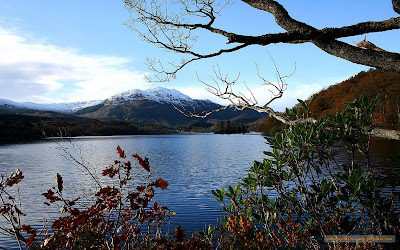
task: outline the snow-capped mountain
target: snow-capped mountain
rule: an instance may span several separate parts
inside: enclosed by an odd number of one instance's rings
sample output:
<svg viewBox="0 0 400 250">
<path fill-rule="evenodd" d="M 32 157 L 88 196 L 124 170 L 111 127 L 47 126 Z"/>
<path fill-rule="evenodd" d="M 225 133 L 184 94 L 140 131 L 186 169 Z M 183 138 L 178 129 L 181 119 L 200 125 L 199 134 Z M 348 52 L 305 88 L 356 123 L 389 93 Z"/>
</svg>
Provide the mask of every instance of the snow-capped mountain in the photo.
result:
<svg viewBox="0 0 400 250">
<path fill-rule="evenodd" d="M 206 100 L 193 99 L 188 96 L 183 94 L 177 90 L 158 87 L 153 89 L 141 90 L 136 89 L 123 92 L 113 96 L 105 100 L 101 103 L 97 105 L 83 109 L 75 113 L 82 117 L 98 119 L 119 120 L 139 122 L 150 122 L 156 124 L 161 124 L 170 126 L 185 125 L 194 120 L 200 118 L 187 117 L 173 107 L 171 104 L 175 104 L 179 108 L 187 112 L 198 112 L 215 110 L 224 107 L 219 104 Z M 226 120 L 233 119 L 241 115 L 246 115 L 247 119 L 254 121 L 266 115 L 253 110 L 249 110 L 241 112 L 229 109 L 210 115 L 208 119 Z"/>
<path fill-rule="evenodd" d="M 141 100 L 145 100 L 154 101 L 160 103 L 165 103 L 181 105 L 187 105 L 194 104 L 197 100 L 193 99 L 186 95 L 174 89 L 169 89 L 161 87 L 156 87 L 156 88 L 144 90 L 135 89 L 122 92 L 111 97 L 107 99 L 102 103 L 105 105 L 114 105 L 125 102 L 129 102 Z M 200 101 L 205 101 L 204 99 Z"/>
<path fill-rule="evenodd" d="M 117 120 L 167 125 L 172 126 L 185 125 L 199 118 L 187 117 L 183 115 L 170 104 L 174 104 L 179 108 L 188 112 L 196 112 L 209 111 L 221 108 L 221 105 L 207 100 L 203 100 L 193 99 L 186 95 L 174 89 L 169 89 L 161 87 L 145 90 L 136 89 L 122 92 L 102 101 L 90 101 L 67 103 L 40 104 L 28 102 L 21 103 L 3 99 L 0 99 L 0 112 L 8 114 L 12 113 L 16 109 L 16 113 L 20 114 L 26 111 L 18 109 L 29 109 L 28 113 L 34 110 L 63 112 L 69 115 L 102 120 Z M 246 120 L 254 121 L 266 115 L 253 110 L 249 110 L 241 112 L 229 109 L 211 115 L 207 118 L 211 119 L 224 120 L 234 119 L 240 116 L 245 116 Z"/>
<path fill-rule="evenodd" d="M 88 107 L 97 105 L 101 103 L 105 106 L 112 105 L 117 105 L 123 103 L 138 101 L 142 100 L 153 101 L 164 104 L 189 105 L 203 105 L 206 103 L 213 103 L 208 100 L 199 100 L 193 99 L 177 90 L 160 87 L 155 88 L 145 90 L 135 89 L 122 92 L 104 100 L 100 100 L 84 101 L 80 102 L 41 104 L 30 102 L 17 102 L 5 99 L 0 99 L 0 106 L 8 108 L 19 108 L 46 111 L 53 111 L 65 113 L 73 113 Z"/>
<path fill-rule="evenodd" d="M 3 106 L 13 108 L 17 108 L 20 103 L 5 99 L 0 99 L 0 105 Z"/>
<path fill-rule="evenodd" d="M 41 104 L 30 102 L 15 102 L 10 100 L 4 99 L 0 99 L 0 105 L 4 107 L 29 109 L 47 111 L 53 111 L 65 113 L 72 113 L 87 107 L 93 106 L 98 104 L 101 103 L 101 100 L 84 101 L 80 102 L 61 103 Z"/>
</svg>

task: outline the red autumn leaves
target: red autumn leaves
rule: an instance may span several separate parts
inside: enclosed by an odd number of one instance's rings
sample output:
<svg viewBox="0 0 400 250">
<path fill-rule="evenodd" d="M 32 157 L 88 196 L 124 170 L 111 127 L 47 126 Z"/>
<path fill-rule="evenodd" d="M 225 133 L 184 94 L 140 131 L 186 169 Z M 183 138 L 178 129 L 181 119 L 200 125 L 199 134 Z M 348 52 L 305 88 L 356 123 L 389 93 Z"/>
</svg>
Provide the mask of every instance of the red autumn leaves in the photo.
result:
<svg viewBox="0 0 400 250">
<path fill-rule="evenodd" d="M 114 166 L 108 166 L 110 167 L 106 167 L 103 171 L 102 174 L 104 175 L 102 176 L 107 176 L 107 175 L 111 178 L 113 178 L 119 171 L 119 169 L 117 168 L 112 167 Z"/>
<path fill-rule="evenodd" d="M 113 165 L 107 167 L 102 171 L 103 176 L 108 176 L 112 178 L 117 174 L 120 172 L 121 166 L 124 166 L 125 170 L 129 178 L 131 168 L 131 164 L 130 161 L 124 162 L 123 162 L 116 160 Z M 150 167 L 149 160 L 146 156 L 143 160 L 143 158 L 137 154 L 133 154 L 132 157 L 136 158 L 138 160 L 138 164 L 142 167 L 147 171 L 150 172 Z M 161 190 L 167 189 L 168 185 L 168 182 L 161 178 L 159 178 L 154 182 L 150 185 L 163 189 Z M 121 148 L 118 144 L 117 148 L 117 152 L 120 158 L 121 158 L 125 159 L 126 157 L 125 151 L 121 149 Z M 146 188 L 143 186 L 139 186 L 138 189 L 141 192 Z M 141 187 L 143 190 L 140 190 Z"/>
<path fill-rule="evenodd" d="M 145 170 L 149 172 L 150 170 L 149 160 L 146 156 L 144 160 L 139 156 L 140 155 L 135 154 L 131 156 L 135 157 L 134 158 L 138 159 L 138 161 L 139 165 L 143 167 Z"/>
<path fill-rule="evenodd" d="M 155 182 L 155 186 L 161 188 L 162 190 L 167 189 L 168 183 L 169 182 L 167 182 L 160 178 L 161 179 L 157 179 Z"/>
<path fill-rule="evenodd" d="M 13 186 L 15 184 L 19 183 L 24 177 L 22 173 L 18 168 L 15 173 L 14 173 L 7 179 L 6 184 L 8 186 Z"/>
<path fill-rule="evenodd" d="M 33 228 L 29 225 L 22 225 L 22 229 L 28 233 L 29 234 L 31 234 L 30 238 L 26 241 L 26 247 L 29 247 L 34 241 L 36 234 L 36 229 Z"/>
<path fill-rule="evenodd" d="M 59 196 L 58 198 L 57 194 L 56 196 L 52 189 L 49 189 L 47 192 L 42 194 L 44 196 L 51 202 L 49 203 L 53 203 L 57 201 L 61 200 Z M 51 204 L 45 203 L 46 205 L 50 205 Z"/>
<path fill-rule="evenodd" d="M 121 149 L 119 145 L 118 144 L 117 151 L 118 153 L 121 158 L 125 158 L 126 156 L 125 155 L 125 151 Z"/>
<path fill-rule="evenodd" d="M 146 171 L 150 172 L 150 169 L 149 160 L 146 156 L 143 160 L 138 154 L 131 155 L 138 160 L 139 165 L 143 167 Z M 117 149 L 117 151 L 119 156 L 124 159 L 126 158 L 125 151 L 121 149 L 121 148 L 118 144 Z M 107 174 L 102 174 L 105 175 L 106 175 L 112 172 L 113 171 L 108 171 Z M 118 160 L 117 162 L 119 163 Z"/>
<path fill-rule="evenodd" d="M 138 160 L 138 164 L 142 167 L 147 171 L 150 172 L 150 167 L 149 160 L 146 156 L 144 159 L 137 154 L 133 154 L 132 157 L 136 158 Z M 160 178 L 153 183 L 154 186 L 163 189 L 161 190 L 167 189 L 168 183 L 168 182 Z M 117 172 L 118 174 L 118 169 L 116 169 L 111 166 L 102 171 L 104 176 L 108 175 L 112 178 Z M 118 144 L 117 148 L 117 152 L 121 158 L 126 158 L 125 151 L 121 149 L 121 148 Z M 121 163 L 118 161 L 116 161 L 116 163 Z M 130 166 L 130 162 L 128 161 L 129 166 Z"/>
</svg>

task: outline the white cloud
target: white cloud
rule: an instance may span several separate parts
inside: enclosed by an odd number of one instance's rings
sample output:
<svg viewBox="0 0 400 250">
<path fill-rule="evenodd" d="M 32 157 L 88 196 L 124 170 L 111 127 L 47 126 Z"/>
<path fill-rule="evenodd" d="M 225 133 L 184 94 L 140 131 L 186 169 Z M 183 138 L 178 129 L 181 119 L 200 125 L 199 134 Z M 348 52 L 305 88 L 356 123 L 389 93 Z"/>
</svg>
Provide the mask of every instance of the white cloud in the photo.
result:
<svg viewBox="0 0 400 250">
<path fill-rule="evenodd" d="M 130 89 L 139 88 L 143 89 L 150 86 L 144 79 L 144 72 L 133 71 L 129 66 L 130 60 L 127 58 L 99 55 L 85 55 L 75 49 L 63 48 L 35 41 L 31 41 L 18 34 L 12 30 L 6 30 L 0 26 L 0 98 L 10 99 L 18 101 L 55 102 L 100 99 L 104 99 L 114 94 Z"/>
</svg>

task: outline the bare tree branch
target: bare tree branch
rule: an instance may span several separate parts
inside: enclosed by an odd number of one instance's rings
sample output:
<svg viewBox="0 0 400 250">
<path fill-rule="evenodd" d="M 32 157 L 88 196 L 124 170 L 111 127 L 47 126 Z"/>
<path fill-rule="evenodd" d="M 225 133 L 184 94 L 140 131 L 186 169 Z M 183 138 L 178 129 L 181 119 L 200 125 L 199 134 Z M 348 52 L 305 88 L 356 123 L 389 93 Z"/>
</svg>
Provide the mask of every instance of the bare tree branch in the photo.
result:
<svg viewBox="0 0 400 250">
<path fill-rule="evenodd" d="M 248 92 L 251 97 L 248 97 L 242 93 L 237 94 L 233 89 L 232 86 L 236 84 L 239 79 L 240 73 L 234 80 L 230 80 L 227 75 L 223 75 L 219 67 L 214 67 L 214 76 L 212 79 L 216 86 L 207 83 L 198 77 L 198 80 L 206 86 L 208 91 L 221 99 L 229 101 L 231 103 L 223 107 L 208 111 L 197 112 L 194 108 L 191 112 L 183 107 L 180 108 L 174 105 L 174 106 L 180 113 L 188 117 L 204 118 L 214 113 L 233 108 L 236 110 L 241 111 L 248 109 L 252 109 L 257 111 L 266 113 L 283 123 L 287 125 L 293 125 L 299 123 L 305 123 L 316 122 L 316 120 L 312 118 L 305 118 L 293 120 L 288 119 L 278 112 L 274 111 L 269 105 L 273 101 L 282 97 L 287 87 L 287 84 L 284 79 L 290 76 L 295 72 L 287 76 L 281 76 L 274 61 L 273 61 L 277 74 L 277 83 L 274 83 L 267 80 L 258 73 L 259 78 L 263 81 L 265 86 L 269 86 L 274 90 L 270 90 L 271 96 L 270 100 L 263 105 L 260 105 L 251 90 L 246 86 Z M 221 89 L 221 84 L 224 86 Z"/>
<path fill-rule="evenodd" d="M 188 60 L 182 60 L 180 64 L 176 65 L 172 63 L 169 64 L 175 68 L 171 71 L 166 71 L 160 61 L 157 61 L 148 59 L 146 63 L 153 72 L 159 73 L 160 74 L 155 76 L 159 82 L 163 82 L 168 81 L 172 78 L 175 78 L 176 75 L 178 71 L 179 71 L 188 64 L 195 61 L 202 59 L 216 57 L 222 54 L 231 52 L 242 49 L 243 48 L 248 46 L 248 44 L 243 44 L 230 49 L 222 49 L 217 52 L 209 54 L 203 54 L 205 55 L 195 53 L 190 51 L 180 51 L 176 49 L 170 49 L 178 53 L 189 54 L 193 55 L 195 57 Z M 148 78 L 149 81 L 154 81 L 150 78 Z"/>
</svg>

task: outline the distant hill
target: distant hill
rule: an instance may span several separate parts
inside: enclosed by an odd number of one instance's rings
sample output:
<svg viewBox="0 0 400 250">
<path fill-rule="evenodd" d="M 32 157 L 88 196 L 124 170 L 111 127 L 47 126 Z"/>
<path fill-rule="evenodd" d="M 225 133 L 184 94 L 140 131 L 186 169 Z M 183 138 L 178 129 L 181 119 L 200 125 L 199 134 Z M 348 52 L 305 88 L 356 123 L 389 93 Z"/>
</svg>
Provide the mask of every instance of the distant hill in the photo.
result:
<svg viewBox="0 0 400 250">
<path fill-rule="evenodd" d="M 182 110 L 193 111 L 197 112 L 214 110 L 223 107 L 208 100 L 201 100 L 193 99 L 176 90 L 158 87 L 153 89 L 145 90 L 132 90 L 123 92 L 107 99 L 97 105 L 79 110 L 75 114 L 82 117 L 100 119 L 112 119 L 139 122 L 144 122 L 157 123 L 162 125 L 171 127 L 176 126 L 185 125 L 195 120 L 199 120 L 202 118 L 193 118 L 182 115 L 179 111 L 174 108 L 173 104 Z M 221 120 L 228 120 L 232 119 L 244 123 L 252 122 L 267 115 L 253 110 L 241 111 L 235 111 L 233 108 L 228 110 L 223 111 L 210 115 L 206 120 L 212 119 Z"/>
<path fill-rule="evenodd" d="M 387 72 L 379 70 L 362 71 L 355 76 L 335 85 L 333 85 L 326 89 L 316 93 L 317 97 L 310 107 L 313 118 L 319 118 L 327 114 L 334 114 L 344 109 L 346 102 L 352 101 L 357 97 L 364 95 L 370 99 L 374 98 L 378 93 L 381 97 L 380 106 L 375 114 L 376 117 L 375 122 L 389 129 L 395 129 L 400 130 L 400 74 L 393 72 Z"/>
</svg>

